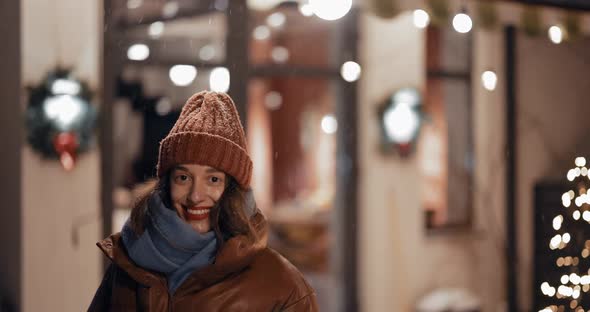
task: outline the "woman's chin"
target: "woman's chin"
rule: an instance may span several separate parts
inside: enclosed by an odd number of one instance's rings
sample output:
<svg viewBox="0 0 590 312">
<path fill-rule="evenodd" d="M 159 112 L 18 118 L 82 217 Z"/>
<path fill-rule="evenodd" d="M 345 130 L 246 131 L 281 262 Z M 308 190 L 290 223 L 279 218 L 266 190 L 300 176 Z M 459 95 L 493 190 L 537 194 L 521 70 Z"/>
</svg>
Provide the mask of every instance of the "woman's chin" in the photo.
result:
<svg viewBox="0 0 590 312">
<path fill-rule="evenodd" d="M 211 231 L 211 228 L 209 220 L 201 220 L 197 221 L 191 220 L 186 221 L 188 222 L 195 231 L 201 234 L 207 233 L 207 232 Z"/>
</svg>

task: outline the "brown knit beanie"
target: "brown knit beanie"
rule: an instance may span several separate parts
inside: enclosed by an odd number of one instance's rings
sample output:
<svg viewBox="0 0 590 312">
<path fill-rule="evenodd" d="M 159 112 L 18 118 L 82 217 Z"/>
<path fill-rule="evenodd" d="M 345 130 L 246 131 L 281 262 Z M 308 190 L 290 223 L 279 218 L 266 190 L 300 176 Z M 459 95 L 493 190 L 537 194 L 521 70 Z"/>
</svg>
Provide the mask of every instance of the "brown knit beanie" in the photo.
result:
<svg viewBox="0 0 590 312">
<path fill-rule="evenodd" d="M 157 169 L 157 173 L 160 178 L 176 164 L 185 164 L 190 163 L 210 166 L 222 171 L 234 177 L 240 186 L 245 189 L 249 188 L 252 171 L 252 162 L 247 152 L 244 130 L 241 124 L 237 110 L 233 101 L 227 94 L 214 92 L 202 91 L 190 97 L 182 109 L 180 116 L 167 136 L 160 143 L 159 157 Z"/>
</svg>

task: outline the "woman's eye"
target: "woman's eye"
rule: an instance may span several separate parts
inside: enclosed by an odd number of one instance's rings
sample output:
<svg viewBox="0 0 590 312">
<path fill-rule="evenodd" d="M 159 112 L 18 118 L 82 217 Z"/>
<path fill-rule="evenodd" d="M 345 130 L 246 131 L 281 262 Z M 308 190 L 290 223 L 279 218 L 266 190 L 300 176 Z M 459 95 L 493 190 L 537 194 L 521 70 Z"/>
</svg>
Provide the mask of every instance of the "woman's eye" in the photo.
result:
<svg viewBox="0 0 590 312">
<path fill-rule="evenodd" d="M 210 179 L 211 182 L 216 183 L 220 182 L 222 180 L 218 177 L 212 176 Z"/>
<path fill-rule="evenodd" d="M 189 180 L 189 177 L 186 175 L 179 175 L 175 177 L 178 182 L 185 182 Z"/>
</svg>

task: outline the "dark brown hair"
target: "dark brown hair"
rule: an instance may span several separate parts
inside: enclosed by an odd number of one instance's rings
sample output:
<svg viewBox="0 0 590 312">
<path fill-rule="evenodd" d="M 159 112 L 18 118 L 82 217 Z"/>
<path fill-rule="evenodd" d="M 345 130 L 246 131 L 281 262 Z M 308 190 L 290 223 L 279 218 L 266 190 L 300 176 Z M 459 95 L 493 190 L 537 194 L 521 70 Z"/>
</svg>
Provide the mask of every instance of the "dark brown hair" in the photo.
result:
<svg viewBox="0 0 590 312">
<path fill-rule="evenodd" d="M 212 208 L 210 216 L 211 220 L 211 225 L 218 240 L 219 247 L 221 248 L 226 240 L 237 235 L 244 235 L 253 241 L 256 239 L 256 233 L 246 213 L 246 191 L 241 188 L 232 176 L 227 175 L 225 190 L 216 205 Z M 162 197 L 163 202 L 167 208 L 173 209 L 170 191 L 170 177 L 173 169 L 171 169 L 158 180 L 155 186 L 137 198 L 132 207 L 130 218 L 130 225 L 137 236 L 141 235 L 145 229 L 147 209 L 147 205 L 151 196 L 158 194 Z"/>
</svg>

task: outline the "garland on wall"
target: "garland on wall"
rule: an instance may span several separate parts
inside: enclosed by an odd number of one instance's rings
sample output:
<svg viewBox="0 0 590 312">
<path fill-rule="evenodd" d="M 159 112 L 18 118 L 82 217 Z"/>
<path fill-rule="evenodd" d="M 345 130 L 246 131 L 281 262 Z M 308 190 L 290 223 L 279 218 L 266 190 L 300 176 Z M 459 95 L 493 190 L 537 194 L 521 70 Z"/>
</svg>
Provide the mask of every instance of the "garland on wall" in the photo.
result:
<svg viewBox="0 0 590 312">
<path fill-rule="evenodd" d="M 582 14 L 574 10 L 556 9 L 542 10 L 539 5 L 510 3 L 508 4 L 520 9 L 520 17 L 517 26 L 530 36 L 538 36 L 546 32 L 551 41 L 557 44 L 569 40 L 574 40 L 582 35 L 581 18 Z M 416 11 L 420 10 L 426 13 L 427 22 L 440 27 L 450 22 L 455 26 L 457 15 L 462 14 L 468 15 L 470 24 L 486 30 L 492 30 L 500 24 L 499 7 L 506 4 L 502 3 L 485 1 L 461 1 L 457 11 L 452 10 L 458 2 L 450 0 L 425 0 L 424 5 L 415 7 Z M 374 15 L 383 18 L 392 18 L 402 11 L 399 3 L 404 2 L 399 0 L 372 0 L 368 8 Z M 551 10 L 557 12 L 558 17 L 550 23 L 544 22 L 543 13 Z M 416 12 L 414 18 L 417 19 Z M 476 17 L 471 20 L 472 16 Z"/>
<path fill-rule="evenodd" d="M 87 84 L 72 77 L 68 69 L 58 68 L 49 72 L 39 85 L 29 88 L 29 98 L 26 113 L 27 140 L 31 147 L 45 159 L 58 159 L 64 169 L 68 171 L 74 168 L 77 156 L 88 150 L 91 146 L 97 113 L 95 108 L 91 104 L 91 94 Z"/>
<path fill-rule="evenodd" d="M 469 33 L 475 27 L 488 31 L 496 29 L 503 24 L 515 24 L 527 36 L 540 36 L 545 33 L 550 41 L 556 44 L 571 42 L 583 36 L 584 32 L 582 20 L 584 16 L 580 11 L 559 9 L 543 9 L 538 5 L 469 0 L 457 1 L 449 0 L 426 0 L 418 2 L 413 2 L 398 0 L 371 0 L 367 8 L 375 15 L 382 18 L 392 18 L 400 12 L 400 3 L 405 3 L 404 10 L 408 10 L 408 2 L 413 10 L 413 23 L 418 28 L 426 28 L 431 24 L 438 27 L 445 27 L 450 24 L 459 33 Z M 495 91 L 498 81 L 498 77 L 492 66 L 481 73 L 481 84 L 487 91 Z M 510 12 L 505 16 L 501 13 Z M 590 28 L 585 32 L 590 33 Z"/>
</svg>

